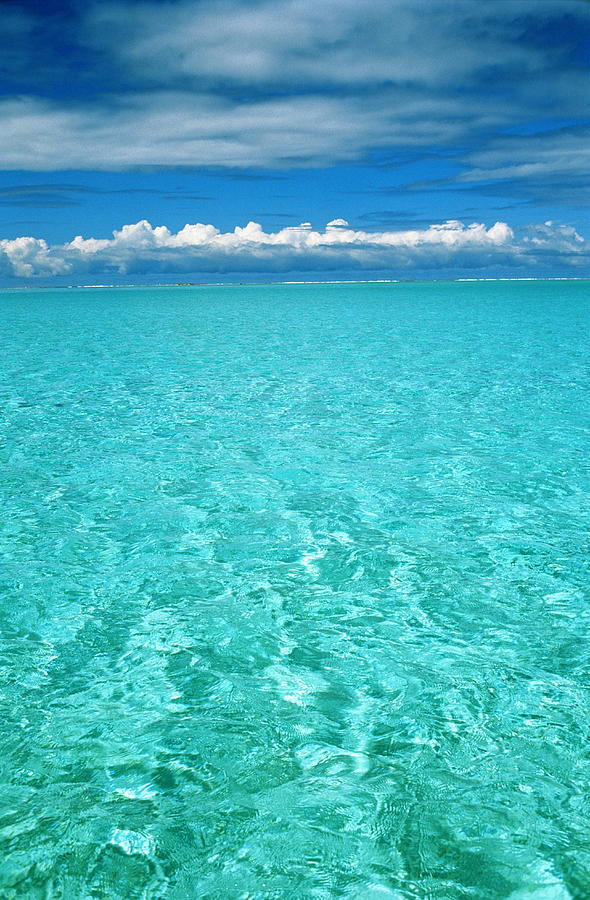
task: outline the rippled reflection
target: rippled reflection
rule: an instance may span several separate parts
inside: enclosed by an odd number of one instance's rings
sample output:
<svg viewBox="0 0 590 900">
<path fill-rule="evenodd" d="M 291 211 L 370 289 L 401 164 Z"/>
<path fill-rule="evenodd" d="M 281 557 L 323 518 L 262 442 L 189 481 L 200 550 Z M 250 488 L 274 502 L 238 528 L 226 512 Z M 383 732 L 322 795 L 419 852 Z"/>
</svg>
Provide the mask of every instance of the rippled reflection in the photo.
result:
<svg viewBox="0 0 590 900">
<path fill-rule="evenodd" d="M 2 444 L 0 667 L 4 687 L 0 747 L 0 897 L 38 900 L 194 900 L 399 900 L 403 898 L 577 900 L 590 896 L 588 717 L 590 660 L 587 545 L 589 400 L 586 283 L 522 283 L 235 287 L 5 293 L 2 297 Z"/>
</svg>

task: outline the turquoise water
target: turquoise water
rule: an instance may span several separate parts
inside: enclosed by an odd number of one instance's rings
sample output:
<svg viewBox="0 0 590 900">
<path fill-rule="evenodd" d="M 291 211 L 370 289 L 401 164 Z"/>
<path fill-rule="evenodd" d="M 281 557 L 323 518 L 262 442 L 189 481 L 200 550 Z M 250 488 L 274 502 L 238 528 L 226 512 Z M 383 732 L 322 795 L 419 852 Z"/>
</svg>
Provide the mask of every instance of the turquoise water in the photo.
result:
<svg viewBox="0 0 590 900">
<path fill-rule="evenodd" d="M 590 897 L 590 626 L 588 541 L 590 396 L 587 282 L 266 286 L 6 292 L 0 296 L 2 464 L 0 663 L 3 688 L 0 742 L 0 898 L 219 900 L 398 900 L 402 898 L 575 900 Z"/>
</svg>

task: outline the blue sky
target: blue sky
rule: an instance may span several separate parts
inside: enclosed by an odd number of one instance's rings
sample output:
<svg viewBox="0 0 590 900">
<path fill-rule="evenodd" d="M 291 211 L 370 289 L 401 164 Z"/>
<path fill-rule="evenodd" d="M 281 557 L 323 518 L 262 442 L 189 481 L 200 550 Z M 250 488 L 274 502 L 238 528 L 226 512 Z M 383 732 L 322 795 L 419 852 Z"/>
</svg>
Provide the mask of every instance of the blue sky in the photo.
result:
<svg viewBox="0 0 590 900">
<path fill-rule="evenodd" d="M 362 0 L 248 0 L 179 0 L 100 2 L 4 0 L 0 5 L 0 277 L 4 283 L 61 283 L 106 280 L 230 279 L 235 276 L 436 277 L 590 273 L 588 242 L 590 5 L 584 0 Z M 181 231 L 197 223 L 214 227 L 207 230 Z M 242 230 L 252 220 L 262 228 Z"/>
</svg>

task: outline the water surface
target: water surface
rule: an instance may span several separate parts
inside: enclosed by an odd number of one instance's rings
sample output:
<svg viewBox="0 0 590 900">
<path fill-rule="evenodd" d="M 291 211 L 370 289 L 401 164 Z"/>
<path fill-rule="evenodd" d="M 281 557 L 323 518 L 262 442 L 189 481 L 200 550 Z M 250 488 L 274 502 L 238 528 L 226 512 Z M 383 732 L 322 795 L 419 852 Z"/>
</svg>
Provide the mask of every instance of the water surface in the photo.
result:
<svg viewBox="0 0 590 900">
<path fill-rule="evenodd" d="M 563 282 L 314 285 L 30 291 L 0 294 L 1 373 L 0 664 L 3 687 L 0 738 L 0 897 L 38 900 L 292 900 L 440 898 L 576 900 L 590 896 L 590 693 L 587 511 L 590 395 L 587 284 Z"/>
</svg>

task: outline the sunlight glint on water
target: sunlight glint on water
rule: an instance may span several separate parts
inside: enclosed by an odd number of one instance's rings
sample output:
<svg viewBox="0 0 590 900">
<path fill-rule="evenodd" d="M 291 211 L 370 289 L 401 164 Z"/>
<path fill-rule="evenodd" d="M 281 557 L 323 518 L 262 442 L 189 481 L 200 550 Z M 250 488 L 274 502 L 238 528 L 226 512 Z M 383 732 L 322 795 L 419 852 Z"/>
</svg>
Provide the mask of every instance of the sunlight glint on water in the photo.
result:
<svg viewBox="0 0 590 900">
<path fill-rule="evenodd" d="M 2 319 L 2 471 L 0 657 L 3 691 L 0 749 L 0 896 L 7 900 L 272 898 L 290 900 L 441 898 L 576 900 L 590 896 L 589 626 L 587 537 L 589 424 L 588 307 L 585 282 L 274 286 L 7 292 L 0 296 Z"/>
</svg>

